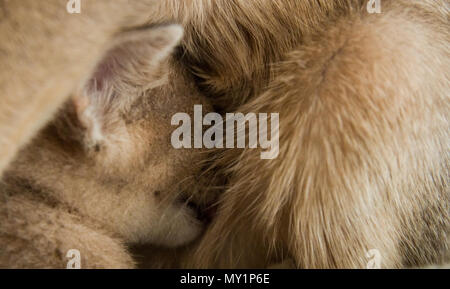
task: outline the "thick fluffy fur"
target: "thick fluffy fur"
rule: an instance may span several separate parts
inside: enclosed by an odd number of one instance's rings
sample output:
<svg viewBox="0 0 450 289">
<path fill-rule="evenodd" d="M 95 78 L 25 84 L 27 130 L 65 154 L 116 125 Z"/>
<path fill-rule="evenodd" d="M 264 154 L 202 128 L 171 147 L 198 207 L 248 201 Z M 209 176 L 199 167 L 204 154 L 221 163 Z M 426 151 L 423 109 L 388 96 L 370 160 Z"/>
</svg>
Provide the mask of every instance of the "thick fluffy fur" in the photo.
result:
<svg viewBox="0 0 450 289">
<path fill-rule="evenodd" d="M 166 1 L 161 9 L 172 12 L 172 17 L 184 23 L 187 30 L 183 58 L 198 78 L 199 85 L 223 110 L 249 112 L 280 112 L 280 155 L 275 161 L 260 160 L 258 150 L 233 150 L 220 153 L 216 156 L 218 174 L 228 177 L 228 186 L 221 199 L 218 215 L 193 254 L 187 258 L 187 267 L 264 267 L 287 258 L 293 258 L 298 268 L 363 268 L 367 263 L 366 250 L 377 249 L 381 254 L 383 267 L 395 268 L 441 262 L 449 257 L 449 129 L 449 41 L 448 4 L 444 1 L 382 1 L 382 14 L 368 15 L 365 1 L 217 1 Z"/>
<path fill-rule="evenodd" d="M 221 199 L 218 215 L 198 245 L 188 251 L 184 267 L 262 267 L 292 258 L 298 268 L 366 267 L 366 250 L 377 249 L 382 254 L 382 267 L 401 267 L 437 263 L 449 256 L 448 132 L 449 90 L 448 69 L 449 65 L 448 3 L 438 0 L 382 0 L 382 14 L 367 15 L 365 0 L 285 0 L 281 1 L 263 0 L 167 0 L 158 2 L 148 13 L 152 22 L 178 21 L 186 27 L 186 35 L 179 57 L 196 78 L 199 88 L 213 100 L 218 108 L 227 112 L 280 112 L 280 156 L 274 161 L 261 161 L 257 150 L 217 152 L 212 158 L 216 163 L 214 171 L 219 178 L 227 177 L 228 185 Z M 92 68 L 108 35 L 113 34 L 126 17 L 108 18 L 107 9 L 105 18 L 91 17 L 116 24 L 100 26 L 103 36 L 87 33 L 89 25 L 77 28 L 81 36 L 92 35 L 92 40 L 80 43 L 94 43 L 92 58 L 78 52 L 80 41 L 73 37 L 75 51 L 64 53 L 61 59 L 86 65 L 81 69 L 65 70 L 55 65 L 42 66 L 43 61 L 36 63 L 39 78 L 21 70 L 20 53 L 11 53 L 22 42 L 16 41 L 0 56 L 8 69 L 33 80 L 29 86 L 26 81 L 6 83 L 5 77 L 1 77 L 0 94 L 13 96 L 8 101 L 16 99 L 15 89 L 24 87 L 19 107 L 24 107 L 35 92 L 57 96 L 44 101 L 45 112 L 52 111 Z M 4 210 L 8 215 L 28 206 L 32 199 L 21 200 L 17 195 L 15 205 Z M 115 258 L 123 258 L 122 265 L 131 262 L 118 242 L 114 242 Z M 41 221 L 39 211 L 26 211 L 31 222 Z M 10 20 L 0 28 L 15 40 Z M 22 232 L 24 227 L 13 223 L 3 232 Z M 10 137 L 1 130 L 3 139 L 21 143 L 26 137 Z M 75 217 L 59 214 L 62 224 L 76 222 Z M 111 1 L 99 1 L 99 6 L 124 8 Z M 47 92 L 58 87 L 49 78 L 62 85 L 60 90 Z M 22 31 L 32 30 L 33 23 L 28 23 Z M 36 130 L 25 126 L 28 136 Z M 37 253 L 59 252 L 51 248 Z M 21 250 L 10 245 L 9 253 Z M 97 247 L 86 238 L 88 248 Z M 58 40 L 48 46 L 56 49 Z M 9 121 L 8 117 L 0 122 L 4 126 Z M 48 98 L 36 97 L 38 103 Z M 25 45 L 24 52 L 34 51 Z M 117 264 L 113 259 L 104 265 Z M 8 159 L 10 152 L 1 150 Z M 10 60 L 7 55 L 19 55 Z M 6 1 L 11 9 L 13 1 Z M 51 26 L 59 25 L 59 18 Z"/>
<path fill-rule="evenodd" d="M 151 19 L 156 22 L 158 18 L 163 22 L 170 20 L 182 23 L 186 30 L 184 39 L 183 52 L 183 59 L 198 78 L 200 86 L 206 94 L 214 98 L 216 104 L 228 111 L 233 110 L 253 97 L 264 91 L 271 76 L 270 66 L 274 63 L 280 61 L 285 53 L 292 50 L 295 46 L 303 42 L 304 36 L 309 34 L 344 14 L 355 9 L 359 10 L 363 1 L 345 0 L 330 1 L 326 0 L 310 1 L 300 1 L 286 0 L 282 1 L 262 0 L 253 1 L 235 0 L 189 0 L 185 1 L 168 0 L 160 2 Z"/>
</svg>

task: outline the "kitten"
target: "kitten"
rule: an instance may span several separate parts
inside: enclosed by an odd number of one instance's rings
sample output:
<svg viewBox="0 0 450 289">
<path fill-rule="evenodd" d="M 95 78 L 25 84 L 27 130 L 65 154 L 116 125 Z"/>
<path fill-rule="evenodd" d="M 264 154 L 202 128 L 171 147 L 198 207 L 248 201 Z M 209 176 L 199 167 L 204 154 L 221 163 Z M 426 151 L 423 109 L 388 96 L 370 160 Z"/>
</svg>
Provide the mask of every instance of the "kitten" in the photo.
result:
<svg viewBox="0 0 450 289">
<path fill-rule="evenodd" d="M 50 124 L 25 147 L 5 172 L 1 186 L 0 213 L 2 220 L 0 227 L 0 267 L 64 268 L 67 261 L 66 254 L 70 249 L 77 249 L 81 255 L 82 268 L 129 268 L 135 265 L 124 243 L 149 243 L 172 247 L 191 242 L 202 232 L 205 223 L 198 218 L 198 212 L 187 204 L 193 177 L 198 172 L 199 154 L 193 150 L 175 150 L 170 143 L 171 128 L 170 117 L 177 112 L 193 113 L 193 104 L 202 104 L 208 109 L 208 103 L 198 92 L 185 71 L 170 57 L 182 34 L 182 28 L 174 24 L 121 33 L 114 41 L 103 60 L 98 64 L 92 77 L 82 85 Z"/>
</svg>

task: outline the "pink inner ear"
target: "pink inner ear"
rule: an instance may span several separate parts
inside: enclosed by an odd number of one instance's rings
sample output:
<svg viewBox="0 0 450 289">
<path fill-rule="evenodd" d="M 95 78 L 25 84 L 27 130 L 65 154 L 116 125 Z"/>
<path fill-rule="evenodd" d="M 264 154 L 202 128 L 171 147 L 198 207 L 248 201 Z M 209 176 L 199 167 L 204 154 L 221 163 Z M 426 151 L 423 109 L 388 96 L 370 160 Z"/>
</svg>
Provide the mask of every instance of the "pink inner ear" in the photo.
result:
<svg viewBox="0 0 450 289">
<path fill-rule="evenodd" d="M 120 47 L 115 47 L 114 49 L 110 50 L 97 66 L 95 71 L 87 86 L 89 91 L 102 91 L 107 89 L 108 83 L 114 82 L 117 75 L 120 74 L 120 61 L 126 61 L 126 57 L 123 57 L 124 55 Z"/>
<path fill-rule="evenodd" d="M 115 67 L 114 63 L 115 61 L 113 57 L 109 56 L 100 63 L 92 77 L 89 81 L 88 84 L 88 90 L 91 91 L 100 91 L 106 89 L 105 85 L 108 81 L 112 80 L 114 72 Z"/>
</svg>

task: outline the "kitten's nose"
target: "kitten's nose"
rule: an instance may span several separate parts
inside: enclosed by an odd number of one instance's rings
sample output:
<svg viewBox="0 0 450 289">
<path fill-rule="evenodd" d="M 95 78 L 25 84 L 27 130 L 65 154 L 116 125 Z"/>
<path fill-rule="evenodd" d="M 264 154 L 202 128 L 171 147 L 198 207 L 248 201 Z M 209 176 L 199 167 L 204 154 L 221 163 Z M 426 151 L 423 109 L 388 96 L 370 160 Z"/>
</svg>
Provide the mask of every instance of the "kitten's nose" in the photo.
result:
<svg viewBox="0 0 450 289">
<path fill-rule="evenodd" d="M 213 205 L 204 206 L 200 206 L 192 202 L 189 202 L 188 205 L 191 208 L 197 213 L 197 219 L 201 221 L 206 224 L 209 224 L 214 218 L 216 214 L 217 210 L 217 205 L 213 204 Z"/>
<path fill-rule="evenodd" d="M 216 215 L 217 214 L 218 206 L 217 204 L 213 204 L 208 206 L 202 210 L 200 210 L 200 214 L 199 219 L 202 220 L 208 224 L 212 222 Z"/>
</svg>

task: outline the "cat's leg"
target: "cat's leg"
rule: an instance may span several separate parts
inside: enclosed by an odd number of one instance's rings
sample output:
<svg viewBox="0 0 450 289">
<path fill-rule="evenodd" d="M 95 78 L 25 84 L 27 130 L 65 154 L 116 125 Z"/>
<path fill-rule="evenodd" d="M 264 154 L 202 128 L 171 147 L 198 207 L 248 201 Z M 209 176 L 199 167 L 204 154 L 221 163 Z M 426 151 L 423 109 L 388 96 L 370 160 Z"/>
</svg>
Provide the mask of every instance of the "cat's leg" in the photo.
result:
<svg viewBox="0 0 450 289">
<path fill-rule="evenodd" d="M 272 160 L 261 159 L 261 150 L 227 150 L 218 161 L 230 179 L 230 186 L 223 194 L 217 216 L 207 231 L 193 256 L 186 261 L 191 267 L 265 267 L 291 256 L 300 268 L 349 268 L 418 266 L 441 261 L 449 247 L 449 201 L 448 176 L 450 128 L 448 116 L 450 102 L 448 77 L 450 36 L 448 32 L 448 13 L 430 1 L 384 1 L 383 13 L 370 15 L 359 11 L 328 26 L 308 39 L 273 70 L 276 78 L 268 91 L 238 110 L 244 113 L 255 112 L 280 113 L 279 156 Z"/>
</svg>

